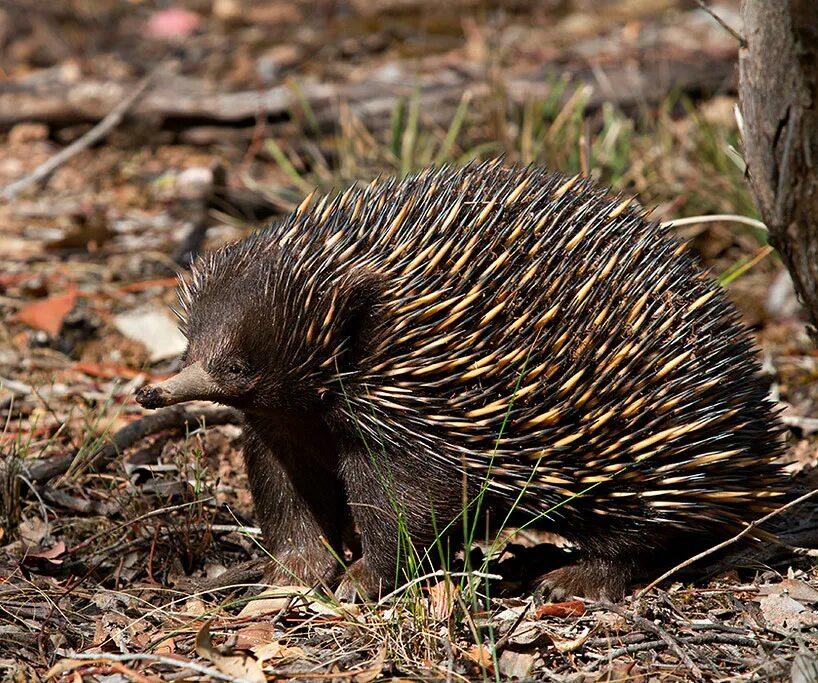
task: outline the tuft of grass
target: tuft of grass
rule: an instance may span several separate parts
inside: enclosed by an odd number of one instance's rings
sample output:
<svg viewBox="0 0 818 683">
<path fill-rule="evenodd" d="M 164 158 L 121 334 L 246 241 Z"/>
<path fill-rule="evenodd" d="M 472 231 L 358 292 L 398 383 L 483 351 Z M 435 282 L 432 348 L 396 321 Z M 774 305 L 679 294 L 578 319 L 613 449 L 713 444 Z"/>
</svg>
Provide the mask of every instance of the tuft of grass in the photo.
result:
<svg viewBox="0 0 818 683">
<path fill-rule="evenodd" d="M 554 77 L 547 97 L 515 103 L 499 87 L 489 97 L 492 107 L 465 91 L 445 127 L 432 122 L 424 113 L 418 92 L 396 102 L 386 127 L 367 127 L 348 106 L 342 104 L 335 134 L 321 137 L 305 113 L 302 129 L 303 145 L 284 148 L 280 141 L 266 140 L 264 147 L 282 177 L 283 185 L 260 187 L 275 203 L 288 207 L 314 188 L 327 193 L 382 174 L 404 176 L 432 165 L 448 164 L 461 165 L 471 160 L 502 156 L 510 163 L 536 164 L 569 174 L 582 173 L 616 192 L 637 194 L 645 206 L 659 206 L 660 219 L 709 214 L 738 214 L 756 218 L 752 200 L 734 153 L 739 144 L 736 122 L 705 115 L 690 99 L 671 93 L 661 105 L 634 117 L 609 103 L 594 109 L 588 107 L 590 88 Z"/>
<path fill-rule="evenodd" d="M 185 484 L 171 502 L 176 506 L 182 505 L 177 514 L 167 518 L 168 532 L 168 547 L 181 565 L 183 571 L 188 574 L 204 565 L 213 542 L 212 526 L 216 511 L 210 504 L 215 496 L 215 484 L 207 465 L 207 460 L 201 440 L 201 430 L 188 435 L 174 459 Z"/>
</svg>

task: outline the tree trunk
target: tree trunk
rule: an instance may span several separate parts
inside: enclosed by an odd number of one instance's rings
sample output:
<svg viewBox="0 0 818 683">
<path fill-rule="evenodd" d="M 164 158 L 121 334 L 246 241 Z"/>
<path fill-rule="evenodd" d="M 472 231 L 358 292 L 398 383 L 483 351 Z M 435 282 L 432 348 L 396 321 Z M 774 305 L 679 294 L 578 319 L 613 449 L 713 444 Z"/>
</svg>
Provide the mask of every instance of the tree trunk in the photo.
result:
<svg viewBox="0 0 818 683">
<path fill-rule="evenodd" d="M 741 0 L 745 44 L 739 52 L 739 93 L 744 126 L 743 137 L 749 180 L 759 212 L 770 231 L 770 242 L 780 253 L 792 276 L 796 290 L 805 306 L 812 324 L 812 336 L 818 343 L 818 2 L 814 0 Z"/>
</svg>

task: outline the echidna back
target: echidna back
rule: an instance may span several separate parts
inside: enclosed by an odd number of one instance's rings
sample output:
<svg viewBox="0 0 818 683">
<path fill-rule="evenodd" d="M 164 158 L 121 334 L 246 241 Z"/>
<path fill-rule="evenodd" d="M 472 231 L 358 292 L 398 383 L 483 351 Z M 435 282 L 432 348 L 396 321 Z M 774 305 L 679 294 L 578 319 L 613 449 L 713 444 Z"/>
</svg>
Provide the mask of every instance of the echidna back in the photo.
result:
<svg viewBox="0 0 818 683">
<path fill-rule="evenodd" d="M 402 180 L 378 181 L 308 207 L 238 247 L 255 259 L 264 254 L 279 264 L 266 285 L 286 292 L 291 312 L 287 344 L 306 366 L 320 348 L 333 348 L 330 328 L 336 306 L 333 292 L 364 277 L 374 281 L 376 320 L 366 352 L 332 381 L 344 383 L 343 409 L 372 446 L 415 460 L 430 468 L 462 468 L 473 481 L 488 480 L 490 491 L 533 513 L 570 519 L 577 530 L 606 525 L 661 522 L 687 529 L 741 523 L 766 509 L 768 499 L 782 494 L 782 480 L 772 463 L 780 453 L 780 434 L 749 338 L 722 290 L 698 266 L 679 241 L 627 201 L 605 195 L 583 180 L 490 163 L 458 170 L 443 168 Z"/>
</svg>

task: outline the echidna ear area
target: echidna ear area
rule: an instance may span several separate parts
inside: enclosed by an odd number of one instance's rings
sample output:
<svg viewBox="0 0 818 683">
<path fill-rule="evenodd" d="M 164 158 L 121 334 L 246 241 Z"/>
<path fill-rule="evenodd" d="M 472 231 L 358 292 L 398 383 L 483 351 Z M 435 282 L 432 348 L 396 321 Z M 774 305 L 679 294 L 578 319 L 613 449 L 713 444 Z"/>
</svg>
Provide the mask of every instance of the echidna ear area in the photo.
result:
<svg viewBox="0 0 818 683">
<path fill-rule="evenodd" d="M 608 196 L 585 180 L 491 162 L 459 169 L 441 168 L 404 179 L 377 179 L 368 186 L 304 204 L 287 219 L 202 261 L 181 298 L 187 316 L 207 291 L 248 272 L 256 280 L 253 295 L 270 312 L 263 333 L 288 371 L 305 383 L 344 396 L 337 405 L 374 451 L 392 458 L 415 458 L 429 476 L 459 467 L 475 482 L 488 481 L 491 495 L 518 502 L 521 509 L 558 518 L 636 519 L 690 527 L 742 522 L 755 517 L 785 492 L 783 479 L 772 462 L 781 452 L 780 434 L 749 338 L 722 290 L 697 266 L 682 244 L 626 198 Z M 355 299 L 354 282 L 377 282 L 363 353 L 338 379 L 339 359 L 352 342 L 344 337 L 344 306 Z"/>
</svg>

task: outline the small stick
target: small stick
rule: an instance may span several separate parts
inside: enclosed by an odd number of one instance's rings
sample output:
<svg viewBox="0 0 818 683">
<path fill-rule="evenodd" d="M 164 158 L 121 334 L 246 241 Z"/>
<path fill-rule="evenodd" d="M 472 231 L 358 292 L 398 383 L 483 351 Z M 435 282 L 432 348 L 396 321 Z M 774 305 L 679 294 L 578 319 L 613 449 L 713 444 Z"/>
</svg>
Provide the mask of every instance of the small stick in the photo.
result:
<svg viewBox="0 0 818 683">
<path fill-rule="evenodd" d="M 99 468 L 111 461 L 126 448 L 147 435 L 176 427 L 193 427 L 203 418 L 208 425 L 231 424 L 241 424 L 242 420 L 241 415 L 234 409 L 217 406 L 195 407 L 176 405 L 147 415 L 140 419 L 128 424 L 118 431 L 104 447 L 88 458 L 86 466 Z M 55 457 L 35 459 L 28 467 L 30 480 L 37 482 L 47 481 L 68 471 L 77 456 L 73 452 Z"/>
<path fill-rule="evenodd" d="M 9 184 L 2 191 L 2 197 L 9 201 L 15 198 L 17 194 L 34 184 L 42 181 L 49 177 L 55 170 L 78 153 L 86 149 L 104 137 L 113 129 L 120 124 L 126 114 L 141 97 L 154 77 L 155 70 L 140 81 L 133 90 L 96 125 L 79 138 L 56 154 L 35 168 L 32 172 Z"/>
<path fill-rule="evenodd" d="M 507 631 L 494 645 L 495 654 L 501 652 L 509 642 L 511 638 L 526 616 L 532 605 L 528 604 Z"/>
<path fill-rule="evenodd" d="M 696 0 L 697 4 L 707 13 L 724 29 L 734 37 L 738 41 L 741 48 L 747 48 L 747 43 L 743 36 L 725 22 L 722 18 L 718 16 L 704 0 Z"/>
<path fill-rule="evenodd" d="M 682 663 L 696 680 L 704 680 L 703 674 L 699 667 L 695 664 L 689 655 L 683 650 L 679 644 L 667 631 L 656 624 L 652 621 L 625 609 L 618 605 L 608 602 L 601 603 L 609 610 L 612 611 L 626 619 L 631 621 L 637 626 L 653 633 L 659 637 L 676 655 Z"/>
<path fill-rule="evenodd" d="M 683 645 L 718 644 L 724 644 L 749 647 L 756 647 L 763 643 L 758 640 L 747 636 L 715 633 L 711 634 L 680 638 L 678 642 Z M 630 644 L 605 653 L 605 657 L 594 663 L 584 671 L 591 671 L 599 667 L 601 663 L 606 663 L 621 656 L 630 655 L 649 650 L 659 650 L 668 645 L 664 640 L 650 640 Z"/>
<path fill-rule="evenodd" d="M 688 559 L 667 571 L 638 592 L 634 597 L 634 602 L 638 601 L 651 589 L 680 570 L 736 542 L 749 533 L 753 529 L 781 513 L 809 499 L 818 494 L 817 488 L 791 501 L 761 518 L 750 523 L 740 532 L 734 536 Z"/>
<path fill-rule="evenodd" d="M 201 674 L 209 676 L 217 680 L 228 681 L 232 683 L 246 683 L 246 679 L 235 677 L 212 668 L 179 658 L 159 655 L 140 653 L 127 654 L 99 653 L 77 653 L 65 655 L 65 659 L 53 666 L 47 677 L 66 671 L 66 665 L 79 660 L 99 664 L 125 663 L 138 661 L 163 664 L 170 666 L 183 668 Z"/>
</svg>

